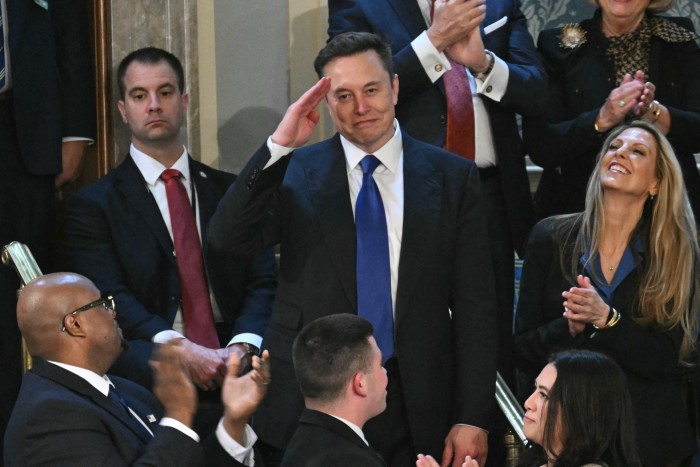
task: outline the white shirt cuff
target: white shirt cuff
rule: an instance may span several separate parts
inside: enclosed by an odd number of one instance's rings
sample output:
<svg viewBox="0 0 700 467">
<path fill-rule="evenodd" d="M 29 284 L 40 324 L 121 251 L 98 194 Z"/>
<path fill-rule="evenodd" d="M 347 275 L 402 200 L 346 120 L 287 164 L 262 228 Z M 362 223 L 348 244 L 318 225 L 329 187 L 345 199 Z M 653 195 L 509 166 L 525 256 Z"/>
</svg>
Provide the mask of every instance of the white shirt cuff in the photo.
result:
<svg viewBox="0 0 700 467">
<path fill-rule="evenodd" d="M 69 137 L 64 137 L 62 138 L 62 142 L 80 141 L 84 141 L 88 142 L 88 145 L 92 145 L 95 141 L 94 140 L 90 138 L 73 136 L 67 136 Z"/>
<path fill-rule="evenodd" d="M 182 334 L 176 331 L 172 330 L 166 330 L 158 333 L 153 336 L 152 342 L 156 343 L 163 344 L 167 343 L 173 339 L 182 338 L 186 338 Z"/>
<path fill-rule="evenodd" d="M 429 38 L 426 31 L 425 31 L 410 43 L 419 60 L 425 72 L 433 83 L 437 81 L 445 72 L 452 68 L 445 54 L 438 51 Z"/>
<path fill-rule="evenodd" d="M 179 431 L 191 438 L 196 442 L 199 443 L 200 439 L 197 433 L 190 428 L 185 425 L 177 420 L 168 417 L 164 417 L 160 420 L 159 425 L 164 426 L 170 427 Z"/>
<path fill-rule="evenodd" d="M 254 466 L 254 459 L 253 446 L 257 440 L 257 435 L 249 425 L 246 425 L 244 433 L 244 445 L 240 444 L 227 433 L 224 427 L 222 417 L 218 424 L 215 432 L 217 439 L 222 447 L 231 457 L 249 467 Z"/>
<path fill-rule="evenodd" d="M 295 148 L 291 148 L 279 145 L 273 142 L 270 135 L 267 140 L 267 146 L 271 156 L 270 160 L 266 164 L 262 170 L 266 169 L 278 161 L 283 157 L 291 153 Z"/>
<path fill-rule="evenodd" d="M 232 345 L 236 343 L 247 343 L 252 345 L 260 349 L 262 345 L 262 337 L 257 335 L 253 333 L 242 333 L 233 337 L 229 343 L 228 343 L 227 347 Z"/>
<path fill-rule="evenodd" d="M 475 78 L 477 93 L 481 94 L 496 102 L 500 102 L 506 92 L 509 78 L 509 70 L 505 61 L 504 61 L 494 54 L 494 67 L 484 81 Z"/>
</svg>

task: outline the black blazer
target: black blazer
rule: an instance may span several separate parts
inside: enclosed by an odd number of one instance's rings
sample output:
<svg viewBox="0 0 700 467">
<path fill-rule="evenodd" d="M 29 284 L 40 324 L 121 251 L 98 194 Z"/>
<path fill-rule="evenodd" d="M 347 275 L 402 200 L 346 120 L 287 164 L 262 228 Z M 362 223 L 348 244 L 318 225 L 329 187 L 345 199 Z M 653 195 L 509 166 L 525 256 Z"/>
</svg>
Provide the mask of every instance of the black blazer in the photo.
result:
<svg viewBox="0 0 700 467">
<path fill-rule="evenodd" d="M 94 139 L 96 134 L 94 69 L 90 60 L 92 56 L 86 6 L 84 0 L 48 0 L 49 10 L 43 9 L 33 1 L 21 0 L 6 0 L 9 24 L 9 46 L 12 80 L 12 95 L 16 133 L 20 149 L 20 156 L 26 169 L 33 175 L 55 175 L 62 171 L 61 153 L 62 136 L 76 136 Z"/>
<path fill-rule="evenodd" d="M 516 354 L 516 365 L 533 380 L 545 365 L 550 354 L 564 349 L 583 348 L 606 353 L 621 366 L 628 380 L 635 416 L 638 446 L 644 465 L 659 465 L 674 459 L 680 459 L 696 450 L 677 377 L 678 362 L 682 333 L 680 327 L 665 332 L 636 324 L 630 317 L 641 314 L 635 302 L 645 258 L 641 257 L 636 269 L 619 285 L 611 305 L 623 316 L 613 328 L 597 332 L 589 325 L 586 331 L 574 338 L 569 334 L 567 321 L 563 316 L 563 300 L 561 293 L 575 285 L 565 279 L 560 265 L 559 246 L 554 239 L 554 229 L 557 224 L 556 218 L 548 218 L 537 224 L 531 235 L 525 259 L 515 323 L 514 347 Z"/>
<path fill-rule="evenodd" d="M 162 466 L 183 465 L 206 466 L 203 449 L 191 438 L 172 428 L 159 426 L 155 420 L 162 418 L 162 409 L 151 393 L 130 381 L 115 377 L 110 378 L 131 408 L 139 415 L 154 433 L 154 437 L 147 437 L 142 430 L 137 429 L 124 411 L 83 379 L 62 368 L 35 358 L 33 369 L 26 374 L 5 437 L 5 465 L 19 467 L 35 465 L 70 466 L 98 466 L 153 465 Z"/>
<path fill-rule="evenodd" d="M 478 175 L 475 164 L 403 134 L 404 219 L 395 313 L 395 349 L 415 449 L 440 457 L 445 437 L 454 422 L 488 427 L 493 403 L 495 368 L 495 301 L 491 263 Z M 210 248 L 240 254 L 255 254 L 279 242 L 281 250 L 280 279 L 270 324 L 265 335 L 264 346 L 270 350 L 274 377 L 254 421 L 256 430 L 266 442 L 284 447 L 293 434 L 303 405 L 292 366 L 292 341 L 304 325 L 317 318 L 334 313 L 356 313 L 356 244 L 354 219 L 350 200 L 345 158 L 338 134 L 329 140 L 298 150 L 262 171 L 270 156 L 265 145 L 251 159 L 220 204 L 210 223 Z"/>
<path fill-rule="evenodd" d="M 299 421 L 300 425 L 286 449 L 281 467 L 299 467 L 303 466 L 312 467 L 385 467 L 386 465 L 380 455 L 370 447 L 347 425 L 341 421 L 325 413 L 305 408 Z"/>
<path fill-rule="evenodd" d="M 519 253 L 523 254 L 526 238 L 535 221 L 524 157 L 524 151 L 515 115 L 536 115 L 543 111 L 546 101 L 547 81 L 541 59 L 535 48 L 518 0 L 489 0 L 485 19 L 481 26 L 484 45 L 507 63 L 509 75 L 506 93 L 499 103 L 490 99 L 487 92 L 481 96 L 487 112 L 493 135 L 493 144 L 502 177 L 502 195 L 505 201 L 507 220 L 513 244 Z M 375 33 L 387 38 L 391 42 L 395 71 L 399 75 L 400 91 L 396 114 L 403 128 L 413 137 L 443 148 L 446 135 L 447 110 L 442 79 L 433 84 L 426 74 L 410 43 L 428 28 L 416 1 L 394 0 L 329 0 L 329 38 L 350 31 L 363 31 Z M 503 18 L 507 17 L 506 24 L 487 35 L 483 35 L 483 28 Z"/>
<path fill-rule="evenodd" d="M 150 370 L 147 364 L 152 347 L 151 338 L 160 331 L 171 329 L 181 298 L 180 280 L 172 242 L 155 200 L 148 190 L 141 174 L 129 155 L 121 165 L 101 179 L 75 193 L 69 201 L 65 218 L 65 251 L 68 268 L 91 279 L 102 292 L 114 294 L 117 311 L 117 319 L 127 339 L 133 343 L 119 364 L 120 374 L 148 385 L 150 381 Z M 276 282 L 276 266 L 271 251 L 261 251 L 259 256 L 246 260 L 230 255 L 210 255 L 207 244 L 202 242 L 210 282 L 225 322 L 225 329 L 219 334 L 224 346 L 235 333 L 250 332 L 263 335 L 270 315 Z M 190 158 L 190 170 L 196 189 L 202 235 L 205 239 L 210 219 L 220 199 L 236 176 L 209 167 Z"/>
<path fill-rule="evenodd" d="M 532 161 L 545 168 L 535 199 L 539 217 L 583 211 L 586 186 L 605 136 L 595 131 L 594 122 L 610 91 L 616 87 L 614 76 L 614 63 L 606 56 L 607 41 L 600 28 L 600 12 L 594 18 L 580 22 L 581 29 L 586 32 L 586 43 L 574 49 L 560 47 L 561 28 L 542 31 L 538 39 L 538 48 L 542 55 L 550 78 L 550 91 L 545 113 L 538 117 L 527 116 L 523 120 L 523 136 Z M 649 62 L 648 79 L 656 85 L 655 98 L 668 108 L 671 116 L 671 127 L 667 136 L 675 151 L 683 172 L 686 186 L 696 219 L 700 219 L 700 179 L 693 154 L 700 151 L 700 83 L 697 78 L 700 73 L 700 50 L 695 41 L 670 43 L 652 35 Z M 685 18 L 667 18 L 688 30 L 693 31 L 692 20 Z"/>
</svg>

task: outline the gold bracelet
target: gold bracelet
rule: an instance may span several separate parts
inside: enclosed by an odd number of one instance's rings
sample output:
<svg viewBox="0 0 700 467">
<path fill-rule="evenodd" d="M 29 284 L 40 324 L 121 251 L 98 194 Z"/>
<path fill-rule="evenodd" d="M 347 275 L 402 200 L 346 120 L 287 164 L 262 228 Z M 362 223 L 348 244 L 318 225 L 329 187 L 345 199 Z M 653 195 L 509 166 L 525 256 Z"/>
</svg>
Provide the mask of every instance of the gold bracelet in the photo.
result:
<svg viewBox="0 0 700 467">
<path fill-rule="evenodd" d="M 619 321 L 621 317 L 620 313 L 614 308 L 610 307 L 610 308 L 612 315 L 605 325 L 600 327 L 593 323 L 593 327 L 597 330 L 602 330 L 610 328 L 616 325 Z"/>
<path fill-rule="evenodd" d="M 659 118 L 661 113 L 661 106 L 658 100 L 654 100 L 653 103 L 655 107 L 653 111 L 652 112 L 653 118 L 652 122 L 656 122 Z"/>
</svg>

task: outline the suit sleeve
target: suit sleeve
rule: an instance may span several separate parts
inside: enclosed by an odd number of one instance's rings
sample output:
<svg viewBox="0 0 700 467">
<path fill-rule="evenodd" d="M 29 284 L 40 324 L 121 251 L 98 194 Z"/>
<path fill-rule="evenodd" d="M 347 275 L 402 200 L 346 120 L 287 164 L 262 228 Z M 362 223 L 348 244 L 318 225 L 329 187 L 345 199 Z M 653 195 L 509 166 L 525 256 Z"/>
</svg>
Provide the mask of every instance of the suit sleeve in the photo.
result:
<svg viewBox="0 0 700 467">
<path fill-rule="evenodd" d="M 549 88 L 548 99 L 543 99 L 546 104 L 544 114 L 523 119 L 523 135 L 531 160 L 543 168 L 556 168 L 568 160 L 590 157 L 600 149 L 604 136 L 595 131 L 594 124 L 603 101 L 594 103 L 586 110 L 572 115 L 571 110 L 567 110 L 566 94 L 568 89 L 575 87 L 575 83 L 567 83 L 567 70 L 572 54 L 580 53 L 562 49 L 559 45 L 558 30 L 551 30 L 540 33 L 538 40 L 538 49 L 543 58 L 546 72 L 549 77 Z M 585 56 L 588 44 L 583 44 L 580 54 Z"/>
<path fill-rule="evenodd" d="M 515 318 L 514 349 L 517 366 L 533 377 L 545 366 L 551 353 L 576 346 L 576 340 L 569 333 L 567 320 L 562 316 L 563 306 L 556 304 L 558 294 L 564 290 L 559 269 L 558 249 L 552 236 L 552 223 L 546 220 L 537 224 L 534 228 L 529 241 L 524 261 L 517 312 Z M 552 267 L 557 269 L 553 274 Z"/>
<path fill-rule="evenodd" d="M 214 251 L 232 253 L 240 257 L 247 258 L 260 254 L 280 241 L 280 230 L 283 223 L 283 193 L 282 182 L 292 155 L 284 157 L 263 171 L 271 155 L 264 144 L 253 156 L 236 180 L 224 196 L 210 221 L 207 240 Z"/>
<path fill-rule="evenodd" d="M 480 185 L 476 165 L 471 165 L 471 170 L 463 188 L 459 235 L 453 266 L 455 272 L 452 276 L 450 307 L 452 311 L 452 327 L 456 367 L 454 398 L 454 423 L 464 423 L 490 430 L 490 422 L 494 405 L 497 343 L 496 322 L 496 308 L 493 273 Z"/>
<path fill-rule="evenodd" d="M 95 88 L 95 71 L 93 66 L 88 16 L 86 9 L 86 3 L 82 0 L 59 0 L 49 2 L 49 11 L 53 25 L 55 37 L 57 64 L 58 68 L 62 118 L 63 126 L 62 135 L 96 139 L 96 126 Z"/>
<path fill-rule="evenodd" d="M 531 115 L 537 115 L 543 112 L 547 102 L 546 97 L 548 93 L 548 80 L 542 61 L 527 27 L 527 21 L 519 7 L 519 2 L 514 1 L 508 20 L 510 29 L 507 39 L 507 52 L 500 58 L 506 62 L 509 72 L 506 91 L 500 103 L 514 112 L 524 116 Z M 489 46 L 489 35 L 485 39 L 487 48 Z"/>
<path fill-rule="evenodd" d="M 81 191 L 72 196 L 66 208 L 65 221 L 65 244 L 66 260 L 71 270 L 90 278 L 101 291 L 113 295 L 118 305 L 117 318 L 126 338 L 130 340 L 144 340 L 150 342 L 152 337 L 160 331 L 172 329 L 166 320 L 151 312 L 137 299 L 128 286 L 126 274 L 121 265 L 111 233 L 109 216 L 89 192 Z"/>
</svg>

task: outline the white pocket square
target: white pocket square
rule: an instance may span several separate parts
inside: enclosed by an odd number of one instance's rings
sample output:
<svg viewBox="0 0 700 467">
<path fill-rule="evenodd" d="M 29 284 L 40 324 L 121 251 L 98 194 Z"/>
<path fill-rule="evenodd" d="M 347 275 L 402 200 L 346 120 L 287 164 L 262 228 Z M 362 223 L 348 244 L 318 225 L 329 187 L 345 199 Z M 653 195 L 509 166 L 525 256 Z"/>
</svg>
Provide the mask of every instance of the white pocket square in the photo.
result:
<svg viewBox="0 0 700 467">
<path fill-rule="evenodd" d="M 503 17 L 497 21 L 485 27 L 484 28 L 484 34 L 486 35 L 500 28 L 507 23 L 509 17 L 505 16 Z"/>
</svg>

